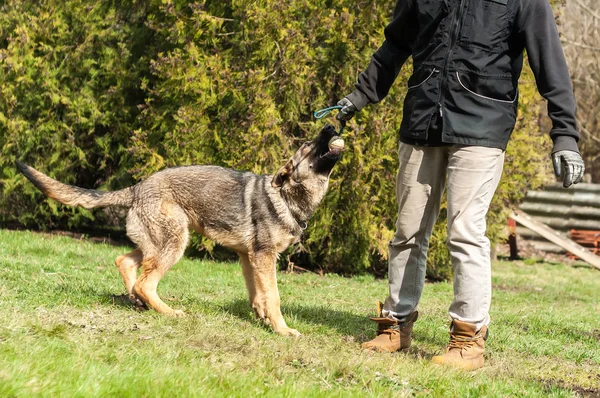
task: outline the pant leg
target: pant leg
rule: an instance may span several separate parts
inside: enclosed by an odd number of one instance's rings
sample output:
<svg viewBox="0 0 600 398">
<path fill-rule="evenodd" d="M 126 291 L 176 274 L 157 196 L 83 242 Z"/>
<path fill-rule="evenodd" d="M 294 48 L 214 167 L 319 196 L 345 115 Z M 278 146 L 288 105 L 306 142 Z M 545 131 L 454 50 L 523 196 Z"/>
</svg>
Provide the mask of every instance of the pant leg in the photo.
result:
<svg viewBox="0 0 600 398">
<path fill-rule="evenodd" d="M 448 312 L 453 319 L 476 324 L 478 329 L 490 322 L 489 313 L 491 301 L 491 272 L 490 243 L 486 236 L 486 215 L 492 198 L 501 177 L 505 153 L 501 149 L 473 146 L 454 146 L 449 151 L 447 192 L 448 206 L 448 242 L 454 273 L 454 299 Z"/>
<path fill-rule="evenodd" d="M 399 169 L 396 189 L 399 213 L 396 224 L 396 233 L 389 246 L 389 295 L 384 304 L 383 316 L 392 315 L 402 320 L 416 309 L 423 289 L 429 240 L 435 222 L 439 214 L 440 202 L 445 183 L 448 147 L 419 147 L 401 143 L 399 147 Z"/>
</svg>

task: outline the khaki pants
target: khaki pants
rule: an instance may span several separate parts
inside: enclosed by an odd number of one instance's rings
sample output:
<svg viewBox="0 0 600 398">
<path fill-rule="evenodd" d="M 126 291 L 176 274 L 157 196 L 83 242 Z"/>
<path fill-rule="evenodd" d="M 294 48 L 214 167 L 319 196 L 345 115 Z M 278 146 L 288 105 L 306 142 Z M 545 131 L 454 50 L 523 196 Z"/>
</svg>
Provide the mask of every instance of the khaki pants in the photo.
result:
<svg viewBox="0 0 600 398">
<path fill-rule="evenodd" d="M 454 273 L 454 299 L 448 312 L 453 319 L 476 324 L 478 328 L 489 323 L 489 311 L 491 299 L 491 280 L 490 243 L 486 236 L 486 214 L 502 173 L 505 152 L 501 149 L 475 146 L 419 147 L 401 143 L 399 147 L 399 171 L 397 179 L 397 196 L 399 212 L 395 235 L 389 246 L 389 295 L 384 304 L 384 316 L 392 315 L 402 320 L 417 308 L 424 285 L 428 245 L 434 224 L 439 214 L 441 197 L 445 187 L 447 188 L 448 221 L 448 242 Z"/>
</svg>

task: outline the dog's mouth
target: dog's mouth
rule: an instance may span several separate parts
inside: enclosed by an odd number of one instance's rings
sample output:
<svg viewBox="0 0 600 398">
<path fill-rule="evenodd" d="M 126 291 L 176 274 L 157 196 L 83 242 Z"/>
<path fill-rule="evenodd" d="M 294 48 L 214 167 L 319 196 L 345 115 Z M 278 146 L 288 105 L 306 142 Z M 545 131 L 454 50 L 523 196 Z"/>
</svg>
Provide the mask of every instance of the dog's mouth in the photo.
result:
<svg viewBox="0 0 600 398">
<path fill-rule="evenodd" d="M 312 162 L 315 172 L 328 175 L 337 162 L 340 158 L 345 146 L 344 140 L 340 136 L 332 125 L 327 125 L 322 130 L 317 140 Z"/>
<path fill-rule="evenodd" d="M 332 125 L 327 125 L 322 129 L 319 137 L 317 143 L 318 147 L 319 159 L 336 160 L 340 158 L 341 154 L 345 147 L 344 141 Z"/>
<path fill-rule="evenodd" d="M 326 152 L 320 155 L 320 158 L 332 158 L 336 159 L 340 157 L 345 147 L 345 142 L 341 136 L 337 135 L 332 136 L 327 144 L 327 148 Z"/>
</svg>

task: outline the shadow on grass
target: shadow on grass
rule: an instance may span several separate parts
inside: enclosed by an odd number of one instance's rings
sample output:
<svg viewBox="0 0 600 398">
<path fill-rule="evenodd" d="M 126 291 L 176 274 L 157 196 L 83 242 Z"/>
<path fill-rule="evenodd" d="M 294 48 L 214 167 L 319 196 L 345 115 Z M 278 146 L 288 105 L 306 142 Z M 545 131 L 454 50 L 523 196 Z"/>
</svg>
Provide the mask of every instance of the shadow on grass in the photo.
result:
<svg viewBox="0 0 600 398">
<path fill-rule="evenodd" d="M 283 317 L 289 320 L 294 317 L 302 322 L 319 326 L 320 325 L 330 328 L 345 336 L 351 336 L 357 345 L 365 341 L 372 339 L 375 335 L 376 325 L 370 321 L 367 314 L 360 316 L 350 312 L 319 306 L 315 306 L 292 304 L 282 306 Z M 248 300 L 237 299 L 222 305 L 215 305 L 214 309 L 227 312 L 245 321 L 258 323 L 253 315 Z M 434 354 L 427 352 L 413 344 L 408 354 L 420 359 L 430 359 Z M 419 335 L 416 337 L 420 342 L 437 343 L 432 338 L 430 342 L 429 336 Z M 264 328 L 269 328 L 265 324 Z"/>
<path fill-rule="evenodd" d="M 370 325 L 367 317 L 358 316 L 349 312 L 322 307 L 307 306 L 294 304 L 282 305 L 282 311 L 284 316 L 288 321 L 292 318 L 296 318 L 303 322 L 316 325 L 323 325 L 345 335 L 352 336 L 358 339 L 364 336 Z M 242 299 L 237 299 L 217 307 L 243 320 L 254 322 L 255 318 L 253 314 L 248 300 Z"/>
<path fill-rule="evenodd" d="M 358 347 L 360 343 L 372 339 L 375 335 L 376 325 L 370 321 L 367 314 L 360 316 L 350 312 L 326 307 L 294 304 L 289 304 L 282 307 L 283 314 L 289 325 L 294 318 L 301 322 L 319 326 L 324 326 L 342 335 L 350 337 Z M 207 301 L 202 304 L 209 313 L 228 313 L 243 321 L 271 331 L 269 326 L 257 320 L 254 315 L 247 299 L 238 298 L 225 303 Z M 407 354 L 418 359 L 430 359 L 434 354 L 420 348 L 420 343 L 427 343 L 431 345 L 439 345 L 438 341 L 427 335 L 418 333 L 412 337 L 414 343 Z M 122 308 L 138 310 L 130 301 L 126 294 L 100 294 L 102 303 Z"/>
<path fill-rule="evenodd" d="M 130 309 L 135 307 L 133 305 L 129 300 L 128 295 L 124 294 L 116 295 L 118 294 L 102 294 L 101 297 L 102 302 L 105 303 L 111 304 L 116 307 L 122 308 L 126 308 Z"/>
<path fill-rule="evenodd" d="M 93 228 L 89 228 L 81 227 L 74 231 L 62 230 L 41 230 L 33 226 L 26 227 L 17 223 L 0 223 L 0 228 L 15 231 L 25 231 L 47 237 L 64 236 L 69 237 L 75 240 L 88 241 L 105 244 L 112 246 L 125 247 L 133 247 L 132 243 L 127 237 L 124 229 L 114 228 L 103 228 L 96 226 Z"/>
<path fill-rule="evenodd" d="M 557 391 L 566 390 L 572 393 L 576 393 L 577 396 L 590 397 L 600 397 L 600 388 L 586 387 L 575 384 L 570 383 L 562 380 L 551 380 L 539 378 L 540 379 L 534 379 L 533 381 L 542 385 L 545 391 L 549 394 Z"/>
<path fill-rule="evenodd" d="M 299 305 L 286 305 L 282 309 L 285 318 L 289 320 L 292 318 L 296 318 L 302 322 L 317 325 L 323 325 L 335 330 L 341 334 L 355 337 L 359 341 L 363 341 L 374 333 L 374 325 L 369 321 L 367 316 L 362 317 L 348 312 L 328 309 L 324 307 L 315 307 Z M 207 301 L 202 304 L 211 313 L 228 313 L 246 322 L 256 324 L 257 326 L 262 325 L 265 329 L 270 330 L 269 326 L 258 322 L 253 313 L 250 305 L 247 299 L 235 299 L 226 303 L 222 303 Z M 128 295 L 124 294 L 100 293 L 94 291 L 89 293 L 99 297 L 99 301 L 103 304 L 126 309 L 137 309 L 129 300 Z"/>
<path fill-rule="evenodd" d="M 129 295 L 125 294 L 101 294 L 100 296 L 103 303 L 110 304 L 116 307 L 127 309 L 132 309 L 138 312 L 144 312 L 149 310 L 148 307 L 144 307 L 133 304 L 129 299 Z"/>
</svg>

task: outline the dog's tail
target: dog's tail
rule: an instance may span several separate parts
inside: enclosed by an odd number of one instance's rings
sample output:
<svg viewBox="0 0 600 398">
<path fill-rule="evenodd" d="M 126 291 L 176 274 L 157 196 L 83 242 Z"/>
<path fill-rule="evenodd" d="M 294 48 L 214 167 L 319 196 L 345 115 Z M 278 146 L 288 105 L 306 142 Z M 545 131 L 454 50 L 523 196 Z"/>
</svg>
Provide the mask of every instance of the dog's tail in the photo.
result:
<svg viewBox="0 0 600 398">
<path fill-rule="evenodd" d="M 29 166 L 16 160 L 16 164 L 21 173 L 25 175 L 34 185 L 50 198 L 69 206 L 80 206 L 89 209 L 97 207 L 117 206 L 124 207 L 131 207 L 133 199 L 133 187 L 129 187 L 121 190 L 109 192 L 87 189 L 69 185 L 59 182 Z"/>
</svg>

